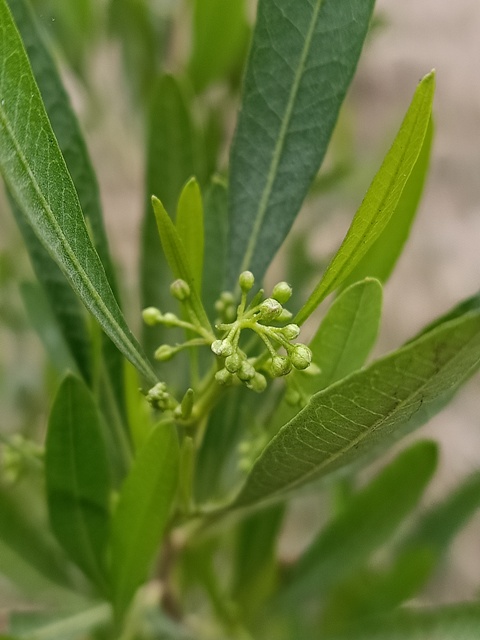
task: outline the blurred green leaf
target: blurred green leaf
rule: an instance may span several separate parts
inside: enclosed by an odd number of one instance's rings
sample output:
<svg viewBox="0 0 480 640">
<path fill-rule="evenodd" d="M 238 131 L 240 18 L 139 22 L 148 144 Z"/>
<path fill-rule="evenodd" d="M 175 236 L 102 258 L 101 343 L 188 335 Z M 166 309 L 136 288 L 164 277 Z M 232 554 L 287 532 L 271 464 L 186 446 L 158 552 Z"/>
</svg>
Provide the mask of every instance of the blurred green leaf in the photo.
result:
<svg viewBox="0 0 480 640">
<path fill-rule="evenodd" d="M 408 238 L 423 192 L 429 168 L 433 137 L 433 128 L 431 117 L 427 129 L 421 150 L 404 188 L 397 205 L 389 221 L 380 235 L 343 283 L 344 286 L 357 281 L 367 276 L 375 277 L 384 283 L 390 276 Z"/>
<path fill-rule="evenodd" d="M 468 603 L 433 609 L 404 610 L 389 616 L 381 617 L 376 621 L 363 621 L 359 627 L 344 634 L 325 636 L 325 640 L 451 640 L 477 640 L 480 623 L 480 605 L 476 603 Z"/>
<path fill-rule="evenodd" d="M 181 192 L 177 208 L 176 225 L 177 231 L 185 249 L 192 275 L 194 285 L 198 293 L 201 294 L 202 288 L 202 279 L 204 256 L 204 221 L 202 197 L 198 183 L 195 178 L 191 178 L 186 184 Z"/>
<path fill-rule="evenodd" d="M 425 441 L 415 444 L 400 454 L 365 487 L 351 497 L 345 509 L 328 524 L 303 554 L 294 567 L 281 602 L 288 602 L 292 606 L 299 600 L 314 596 L 317 599 L 329 589 L 356 571 L 375 550 L 390 539 L 404 519 L 408 516 L 420 499 L 436 468 L 438 453 L 436 445 L 432 442 Z"/>
<path fill-rule="evenodd" d="M 51 526 L 60 543 L 71 558 L 102 591 L 106 592 L 106 547 L 109 535 L 110 518 L 109 505 L 111 488 L 106 447 L 99 415 L 92 396 L 82 381 L 69 374 L 61 384 L 50 414 L 46 444 L 46 485 Z"/>
<path fill-rule="evenodd" d="M 109 621 L 111 614 L 109 604 L 99 604 L 99 605 L 78 611 L 56 613 L 32 612 L 13 613 L 10 617 L 10 630 L 26 640 L 82 640 L 86 638 L 86 634 Z"/>
<path fill-rule="evenodd" d="M 178 483 L 179 465 L 179 446 L 175 429 L 171 424 L 161 423 L 154 428 L 139 452 L 121 489 L 117 506 L 113 516 L 111 540 L 110 568 L 111 578 L 112 600 L 116 613 L 121 616 L 125 611 L 137 589 L 147 576 L 167 524 Z"/>
<path fill-rule="evenodd" d="M 193 0 L 194 9 L 192 38 L 193 42 L 189 65 L 189 75 L 196 90 L 201 91 L 213 81 L 221 79 L 230 72 L 240 66 L 246 53 L 249 30 L 246 18 L 245 0 L 231 0 L 227 3 L 223 0 Z"/>
<path fill-rule="evenodd" d="M 307 406 L 282 428 L 266 447 L 256 461 L 241 492 L 229 508 L 235 508 L 258 504 L 266 500 L 277 499 L 308 482 L 325 477 L 358 464 L 387 446 L 395 439 L 419 426 L 438 409 L 444 396 L 452 393 L 480 365 L 480 314 L 471 312 L 456 320 L 447 323 L 313 396 Z"/>
<path fill-rule="evenodd" d="M 240 271 L 250 269 L 260 281 L 277 250 L 287 235 L 324 157 L 340 108 L 356 67 L 369 24 L 374 4 L 374 0 L 353 0 L 344 6 L 333 0 L 315 0 L 311 2 L 292 2 L 288 0 L 259 0 L 257 18 L 245 77 L 242 104 L 235 136 L 231 150 L 229 190 L 230 234 L 229 286 L 234 287 Z M 343 37 L 337 37 L 340 29 Z"/>
<path fill-rule="evenodd" d="M 207 331 L 211 331 L 210 324 L 207 317 L 191 270 L 189 261 L 186 250 L 174 224 L 169 216 L 160 200 L 153 195 L 152 201 L 159 234 L 164 253 L 171 270 L 176 278 L 184 280 L 190 286 L 190 302 L 193 310 L 198 320 Z"/>
<path fill-rule="evenodd" d="M 375 176 L 360 207 L 357 211 L 342 244 L 327 268 L 321 280 L 295 318 L 299 325 L 304 322 L 326 296 L 342 284 L 354 268 L 384 231 L 399 202 L 406 183 L 416 163 L 423 145 L 430 120 L 434 91 L 434 76 L 433 72 L 423 78 L 418 86 L 398 133 L 379 170 Z"/>
<path fill-rule="evenodd" d="M 0 58 L 4 61 L 0 75 L 0 167 L 10 192 L 26 216 L 38 237 L 58 264 L 76 292 L 118 348 L 139 370 L 150 383 L 155 384 L 156 378 L 124 320 L 108 282 L 104 269 L 88 235 L 76 191 L 60 151 L 46 113 L 18 32 L 5 1 L 0 0 Z"/>
<path fill-rule="evenodd" d="M 203 282 L 202 291 L 202 298 L 207 313 L 212 323 L 217 316 L 214 305 L 221 292 L 225 290 L 226 280 L 228 222 L 227 211 L 227 187 L 225 181 L 215 175 L 205 192 L 204 207 L 205 241 Z"/>
</svg>

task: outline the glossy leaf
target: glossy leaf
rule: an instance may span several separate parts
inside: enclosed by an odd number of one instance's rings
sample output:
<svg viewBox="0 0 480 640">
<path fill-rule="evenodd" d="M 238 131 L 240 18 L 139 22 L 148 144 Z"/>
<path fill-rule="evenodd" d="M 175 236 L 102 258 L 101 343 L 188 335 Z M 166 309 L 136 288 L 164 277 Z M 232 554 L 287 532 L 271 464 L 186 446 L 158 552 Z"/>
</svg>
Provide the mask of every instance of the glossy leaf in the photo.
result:
<svg viewBox="0 0 480 640">
<path fill-rule="evenodd" d="M 220 177 L 215 176 L 205 193 L 204 208 L 205 240 L 205 252 L 202 297 L 203 303 L 210 320 L 214 322 L 217 314 L 214 308 L 215 301 L 219 298 L 220 294 L 226 287 L 227 249 L 228 228 L 227 205 L 227 185 Z"/>
<path fill-rule="evenodd" d="M 255 28 L 245 78 L 242 104 L 230 159 L 229 201 L 230 223 L 230 257 L 229 286 L 234 288 L 239 272 L 249 268 L 260 281 L 267 267 L 289 231 L 323 159 L 344 97 L 353 75 L 368 28 L 374 4 L 374 0 L 354 0 L 343 6 L 335 0 L 310 0 L 306 2 L 292 2 L 288 0 L 260 0 Z"/>
<path fill-rule="evenodd" d="M 70 557 L 103 591 L 106 587 L 105 555 L 110 523 L 109 502 L 111 489 L 107 453 L 99 415 L 92 396 L 80 379 L 68 374 L 59 388 L 49 419 L 46 447 L 46 485 L 51 526 L 58 540 Z"/>
<path fill-rule="evenodd" d="M 220 79 L 240 65 L 247 48 L 247 40 L 249 31 L 246 16 L 245 0 L 231 0 L 227 3 L 222 0 L 194 0 L 193 32 L 192 37 L 193 43 L 189 66 L 189 75 L 197 91 L 201 91 L 213 81 Z"/>
<path fill-rule="evenodd" d="M 0 1 L 0 57 L 3 61 L 0 76 L 0 168 L 10 192 L 22 210 L 36 234 L 60 267 L 76 292 L 118 348 L 141 372 L 148 382 L 155 383 L 156 377 L 127 326 L 109 285 L 104 269 L 88 235 L 76 191 L 58 146 L 46 113 L 18 32 L 5 1 Z"/>
<path fill-rule="evenodd" d="M 313 361 L 321 370 L 318 376 L 304 376 L 302 387 L 312 393 L 326 387 L 358 369 L 362 366 L 375 343 L 381 318 L 382 296 L 382 288 L 379 282 L 373 279 L 366 279 L 347 288 L 333 303 L 327 312 L 317 332 L 309 345 L 313 355 Z"/>
<path fill-rule="evenodd" d="M 346 508 L 328 524 L 303 554 L 292 572 L 290 585 L 286 590 L 289 604 L 313 595 L 317 598 L 327 590 L 357 570 L 375 550 L 390 539 L 401 523 L 410 513 L 421 497 L 436 468 L 438 454 L 436 445 L 432 442 L 419 442 L 403 452 L 364 488 L 350 498 Z"/>
<path fill-rule="evenodd" d="M 420 153 L 404 188 L 395 210 L 385 228 L 380 235 L 343 283 L 343 286 L 357 281 L 367 276 L 373 277 L 385 282 L 390 276 L 408 238 L 423 192 L 429 168 L 433 137 L 433 126 L 431 118 Z"/>
<path fill-rule="evenodd" d="M 190 266 L 185 248 L 174 224 L 160 201 L 153 195 L 152 202 L 157 223 L 158 231 L 166 259 L 176 279 L 182 279 L 189 285 L 191 293 L 190 298 L 191 304 L 197 318 L 206 330 L 210 331 L 210 325 L 201 301 Z"/>
<path fill-rule="evenodd" d="M 433 72 L 423 78 L 417 89 L 397 135 L 379 170 L 374 178 L 360 207 L 354 217 L 351 225 L 339 249 L 327 268 L 321 280 L 307 301 L 296 316 L 296 322 L 302 324 L 328 294 L 341 285 L 383 232 L 398 204 L 407 181 L 416 163 L 423 145 L 430 119 L 434 92 L 434 76 Z"/>
<path fill-rule="evenodd" d="M 178 482 L 179 466 L 179 448 L 176 432 L 172 425 L 161 423 L 151 433 L 138 455 L 121 489 L 117 506 L 113 518 L 111 543 L 110 566 L 112 597 L 115 610 L 120 615 L 126 610 L 136 590 L 147 577 L 169 517 Z"/>
<path fill-rule="evenodd" d="M 443 397 L 451 395 L 458 387 L 480 365 L 480 314 L 471 312 L 454 321 L 446 323 L 422 337 L 314 395 L 306 407 L 287 423 L 269 443 L 256 461 L 244 486 L 231 508 L 252 505 L 268 500 L 278 499 L 286 493 L 307 483 L 358 464 L 387 446 L 400 436 L 423 424 L 441 406 Z"/>
<path fill-rule="evenodd" d="M 202 289 L 202 279 L 204 256 L 204 221 L 202 197 L 198 183 L 195 178 L 191 178 L 184 187 L 181 193 L 177 207 L 176 226 L 179 236 L 185 249 L 192 275 L 193 281 L 199 295 Z"/>
<path fill-rule="evenodd" d="M 468 603 L 433 609 L 413 609 L 400 611 L 392 616 L 381 617 L 376 621 L 363 622 L 358 628 L 344 634 L 325 636 L 325 640 L 424 640 L 428 638 L 434 640 L 476 640 L 478 636 L 478 630 L 480 626 L 480 605 L 476 603 Z"/>
</svg>

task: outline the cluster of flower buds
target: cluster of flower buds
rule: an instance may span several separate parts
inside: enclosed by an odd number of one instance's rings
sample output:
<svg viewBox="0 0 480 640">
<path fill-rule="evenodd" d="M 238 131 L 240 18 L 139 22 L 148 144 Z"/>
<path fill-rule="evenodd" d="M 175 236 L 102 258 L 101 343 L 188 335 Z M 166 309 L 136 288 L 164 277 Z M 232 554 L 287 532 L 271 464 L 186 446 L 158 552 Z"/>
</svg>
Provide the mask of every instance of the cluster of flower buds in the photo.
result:
<svg viewBox="0 0 480 640">
<path fill-rule="evenodd" d="M 255 284 L 253 273 L 246 271 L 239 276 L 239 284 L 243 295 L 234 317 L 231 311 L 230 294 L 224 293 L 217 304 L 216 309 L 222 316 L 222 320 L 227 316 L 229 321 L 220 321 L 216 328 L 224 333 L 224 337 L 213 342 L 210 347 L 216 355 L 225 358 L 224 367 L 217 372 L 216 379 L 221 384 L 231 384 L 235 377 L 251 389 L 259 392 L 264 390 L 267 384 L 265 376 L 257 369 L 261 369 L 273 377 L 286 376 L 292 369 L 305 370 L 310 366 L 312 358 L 311 350 L 305 345 L 300 343 L 292 343 L 301 332 L 297 324 L 278 325 L 289 321 L 293 315 L 282 306 L 291 298 L 292 288 L 285 282 L 280 282 L 274 287 L 270 297 L 264 298 L 264 293 L 261 289 L 247 305 L 247 296 Z M 266 346 L 268 358 L 266 363 L 263 356 L 249 358 L 239 346 L 240 334 L 245 329 L 249 329 L 257 334 Z M 279 347 L 283 349 L 287 355 L 278 354 Z"/>
<path fill-rule="evenodd" d="M 159 382 L 149 390 L 146 396 L 147 401 L 155 408 L 161 411 L 175 410 L 179 404 L 168 391 L 165 382 Z"/>
</svg>

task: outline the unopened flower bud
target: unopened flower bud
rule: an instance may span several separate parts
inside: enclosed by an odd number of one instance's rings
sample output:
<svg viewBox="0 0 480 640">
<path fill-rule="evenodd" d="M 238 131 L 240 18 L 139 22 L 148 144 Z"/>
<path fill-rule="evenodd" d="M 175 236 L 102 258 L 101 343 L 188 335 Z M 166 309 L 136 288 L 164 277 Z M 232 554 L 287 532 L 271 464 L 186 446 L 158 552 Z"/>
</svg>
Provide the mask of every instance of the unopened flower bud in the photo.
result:
<svg viewBox="0 0 480 640">
<path fill-rule="evenodd" d="M 288 387 L 285 394 L 285 402 L 291 406 L 295 406 L 299 404 L 301 398 L 300 394 L 297 390 L 290 387 Z"/>
<path fill-rule="evenodd" d="M 300 329 L 298 325 L 294 324 L 290 324 L 284 327 L 283 326 L 282 332 L 284 336 L 287 340 L 292 340 L 297 338 L 300 333 Z"/>
<path fill-rule="evenodd" d="M 292 294 L 292 290 L 291 286 L 287 283 L 282 281 L 276 284 L 273 289 L 272 293 L 272 297 L 282 304 L 285 304 L 290 298 Z"/>
<path fill-rule="evenodd" d="M 240 274 L 238 282 L 243 292 L 246 293 L 250 291 L 254 285 L 255 279 L 253 274 L 249 271 L 245 271 Z"/>
<path fill-rule="evenodd" d="M 280 377 L 286 375 L 291 371 L 292 365 L 289 358 L 282 356 L 278 355 L 272 358 L 271 367 L 271 372 L 273 377 Z"/>
<path fill-rule="evenodd" d="M 154 354 L 154 358 L 159 361 L 167 361 L 171 359 L 175 355 L 176 351 L 173 347 L 167 344 L 164 344 L 157 348 Z"/>
<path fill-rule="evenodd" d="M 253 378 L 247 382 L 246 381 L 246 386 L 250 389 L 258 393 L 262 392 L 266 389 L 267 385 L 267 381 L 264 375 L 260 373 L 256 372 Z"/>
<path fill-rule="evenodd" d="M 227 357 L 225 361 L 225 366 L 228 371 L 232 373 L 236 373 L 241 367 L 243 360 L 238 353 L 234 353 Z"/>
<path fill-rule="evenodd" d="M 244 360 L 240 368 L 237 373 L 237 376 L 241 381 L 246 382 L 252 380 L 254 377 L 256 372 L 254 367 L 248 361 Z"/>
<path fill-rule="evenodd" d="M 191 293 L 190 287 L 186 281 L 181 279 L 177 279 L 171 284 L 170 288 L 170 292 L 173 297 L 182 302 L 186 300 L 190 297 Z"/>
<path fill-rule="evenodd" d="M 281 314 L 277 317 L 277 322 L 281 323 L 288 322 L 293 316 L 293 314 L 288 310 L 284 308 L 283 307 Z"/>
<path fill-rule="evenodd" d="M 166 312 L 162 317 L 162 324 L 165 326 L 170 327 L 177 326 L 179 321 L 178 317 L 174 314 L 170 312 Z"/>
<path fill-rule="evenodd" d="M 225 340 L 216 340 L 211 344 L 211 349 L 216 355 L 224 357 L 229 356 L 233 353 L 233 346 L 228 340 L 224 339 Z"/>
<path fill-rule="evenodd" d="M 265 322 L 269 322 L 274 320 L 278 318 L 282 312 L 283 309 L 280 303 L 276 300 L 272 298 L 266 298 L 261 304 L 259 308 L 260 312 L 260 319 Z"/>
<path fill-rule="evenodd" d="M 153 307 L 149 307 L 143 310 L 142 315 L 144 322 L 149 326 L 153 326 L 159 323 L 162 318 L 162 315 L 159 309 Z"/>
<path fill-rule="evenodd" d="M 220 384 L 223 385 L 227 385 L 231 383 L 233 378 L 232 374 L 224 368 L 215 373 L 215 377 L 216 381 Z"/>
<path fill-rule="evenodd" d="M 311 364 L 312 358 L 312 353 L 310 349 L 305 345 L 301 343 L 294 345 L 289 354 L 292 364 L 296 369 L 301 370 L 306 369 Z"/>
</svg>

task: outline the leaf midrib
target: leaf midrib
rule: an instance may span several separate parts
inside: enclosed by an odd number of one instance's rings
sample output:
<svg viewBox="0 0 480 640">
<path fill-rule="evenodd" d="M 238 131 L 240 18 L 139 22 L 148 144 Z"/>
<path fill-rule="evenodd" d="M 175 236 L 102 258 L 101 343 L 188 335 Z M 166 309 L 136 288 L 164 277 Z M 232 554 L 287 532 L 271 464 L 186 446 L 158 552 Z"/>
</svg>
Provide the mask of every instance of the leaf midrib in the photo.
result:
<svg viewBox="0 0 480 640">
<path fill-rule="evenodd" d="M 271 195 L 287 134 L 299 90 L 302 77 L 305 70 L 307 58 L 309 53 L 323 0 L 318 0 L 313 12 L 310 29 L 309 28 L 293 83 L 282 123 L 273 154 L 267 179 L 263 193 L 260 202 L 259 207 L 248 245 L 245 254 L 240 271 L 241 272 L 248 269 L 256 247 Z"/>
</svg>

